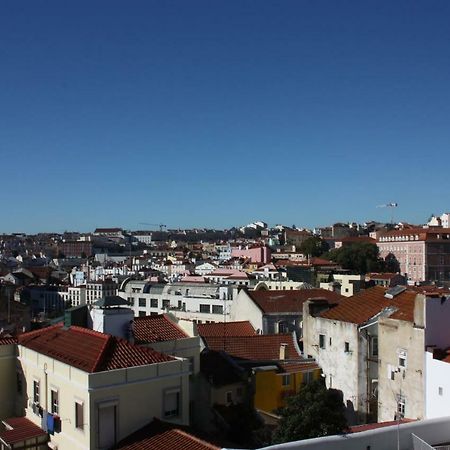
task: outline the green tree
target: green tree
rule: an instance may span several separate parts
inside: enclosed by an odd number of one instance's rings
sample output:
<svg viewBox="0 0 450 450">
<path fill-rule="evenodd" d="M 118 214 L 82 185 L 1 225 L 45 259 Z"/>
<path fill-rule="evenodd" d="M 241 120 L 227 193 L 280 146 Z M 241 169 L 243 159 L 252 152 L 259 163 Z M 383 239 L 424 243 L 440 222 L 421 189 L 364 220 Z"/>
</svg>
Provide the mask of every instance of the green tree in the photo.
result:
<svg viewBox="0 0 450 450">
<path fill-rule="evenodd" d="M 300 252 L 308 256 L 313 257 L 320 256 L 325 253 L 329 250 L 329 244 L 319 237 L 315 236 L 309 238 L 302 242 L 299 248 Z"/>
<path fill-rule="evenodd" d="M 370 272 L 376 272 L 383 271 L 385 266 L 383 259 L 379 257 L 379 250 L 376 244 L 368 243 L 356 243 L 344 246 L 338 249 L 331 250 L 326 256 L 329 259 L 341 265 L 343 269 L 347 269 L 353 272 L 363 274 Z"/>
<path fill-rule="evenodd" d="M 343 433 L 348 428 L 342 396 L 341 392 L 333 389 L 327 389 L 322 379 L 311 382 L 300 389 L 299 393 L 289 398 L 287 406 L 281 410 L 281 417 L 279 425 L 274 434 L 274 443 L 281 443 Z"/>
</svg>

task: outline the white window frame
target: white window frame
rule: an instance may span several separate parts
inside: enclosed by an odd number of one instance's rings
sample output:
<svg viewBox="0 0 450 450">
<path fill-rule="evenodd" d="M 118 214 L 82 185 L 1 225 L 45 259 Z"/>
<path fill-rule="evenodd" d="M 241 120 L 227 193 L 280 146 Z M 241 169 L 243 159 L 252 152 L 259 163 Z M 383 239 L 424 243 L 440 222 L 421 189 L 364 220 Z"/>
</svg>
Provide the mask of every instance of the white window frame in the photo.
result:
<svg viewBox="0 0 450 450">
<path fill-rule="evenodd" d="M 407 367 L 407 351 L 402 349 L 399 349 L 398 352 L 398 366 L 401 368 L 406 369 Z M 403 360 L 403 365 L 402 363 Z"/>
<path fill-rule="evenodd" d="M 402 418 L 405 417 L 406 411 L 406 398 L 403 396 L 402 395 L 398 395 L 397 398 L 397 412 Z"/>
<path fill-rule="evenodd" d="M 85 426 L 84 419 L 85 414 L 84 407 L 84 401 L 75 398 L 74 403 L 74 424 L 76 429 L 79 430 L 84 431 Z M 80 424 L 78 418 L 77 413 L 77 405 L 81 406 L 81 422 Z"/>
<path fill-rule="evenodd" d="M 163 397 L 163 417 L 166 418 L 171 418 L 180 417 L 182 414 L 182 407 L 181 388 L 179 387 L 173 387 L 175 388 L 171 388 L 164 390 Z M 178 396 L 177 398 L 178 402 L 177 409 L 175 410 L 167 410 L 167 396 L 173 394 L 177 394 Z"/>
<path fill-rule="evenodd" d="M 41 399 L 40 392 L 40 380 L 38 379 L 33 379 L 33 403 L 38 404 L 40 404 L 40 397 Z M 37 391 L 36 389 L 37 386 Z"/>
<path fill-rule="evenodd" d="M 50 407 L 51 413 L 59 416 L 60 405 L 59 400 L 59 389 L 55 387 L 51 387 L 50 390 L 50 403 L 51 403 Z M 56 397 L 53 396 L 54 392 L 56 395 Z"/>
</svg>

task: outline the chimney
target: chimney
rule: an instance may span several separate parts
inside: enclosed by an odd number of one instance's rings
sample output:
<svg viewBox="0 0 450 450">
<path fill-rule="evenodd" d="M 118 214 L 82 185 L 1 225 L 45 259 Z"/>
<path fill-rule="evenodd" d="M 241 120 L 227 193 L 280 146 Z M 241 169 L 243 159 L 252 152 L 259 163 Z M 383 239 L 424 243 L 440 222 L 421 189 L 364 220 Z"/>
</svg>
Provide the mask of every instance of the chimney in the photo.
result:
<svg viewBox="0 0 450 450">
<path fill-rule="evenodd" d="M 281 360 L 285 360 L 287 355 L 286 356 L 287 345 L 289 344 L 283 343 L 280 344 L 279 359 Z"/>
</svg>

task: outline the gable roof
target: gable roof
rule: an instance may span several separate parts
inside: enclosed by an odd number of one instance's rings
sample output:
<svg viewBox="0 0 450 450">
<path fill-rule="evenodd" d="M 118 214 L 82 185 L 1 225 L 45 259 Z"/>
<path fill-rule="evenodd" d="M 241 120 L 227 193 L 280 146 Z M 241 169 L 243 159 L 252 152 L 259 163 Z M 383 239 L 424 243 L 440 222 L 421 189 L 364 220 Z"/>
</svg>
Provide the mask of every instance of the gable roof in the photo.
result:
<svg viewBox="0 0 450 450">
<path fill-rule="evenodd" d="M 75 326 L 65 329 L 61 323 L 53 326 L 19 335 L 18 344 L 89 373 L 139 366 L 175 360 L 174 358 L 147 348 L 140 347 L 129 343 L 125 340 L 88 329 Z"/>
<path fill-rule="evenodd" d="M 188 450 L 219 450 L 220 448 L 201 439 L 191 434 L 187 431 L 189 427 L 169 423 L 154 419 L 151 423 L 137 431 L 123 440 L 115 447 L 119 450 L 162 450 L 171 449 L 175 450 L 179 449 Z"/>
<path fill-rule="evenodd" d="M 172 341 L 180 339 L 184 339 L 189 337 L 180 327 L 169 319 L 164 313 L 160 315 L 153 315 L 142 317 L 135 317 L 133 325 L 133 332 L 136 343 L 151 343 L 167 341 Z"/>
<path fill-rule="evenodd" d="M 274 313 L 296 313 L 294 312 L 301 313 L 305 301 L 312 299 L 324 299 L 328 301 L 328 303 L 337 303 L 345 298 L 333 291 L 317 288 L 312 289 L 288 290 L 284 291 L 270 290 L 246 291 L 248 295 L 259 308 L 262 312 L 267 314 Z"/>
<path fill-rule="evenodd" d="M 319 316 L 323 318 L 353 323 L 358 324 L 362 324 L 378 314 L 388 307 L 393 307 L 394 311 L 389 317 L 396 319 L 414 322 L 414 309 L 416 292 L 409 290 L 405 290 L 391 299 L 384 296 L 389 289 L 381 286 L 376 286 L 360 292 L 343 300 L 336 306 L 326 311 L 322 312 Z"/>
<path fill-rule="evenodd" d="M 298 348 L 293 334 L 274 334 L 270 335 L 238 336 L 220 336 L 203 337 L 206 346 L 210 350 L 219 351 L 223 351 L 231 356 L 235 358 L 256 361 L 268 361 L 280 359 L 280 346 L 286 343 L 286 352 L 285 359 L 291 359 L 302 358 Z"/>
<path fill-rule="evenodd" d="M 201 337 L 226 336 L 251 336 L 256 334 L 256 331 L 252 325 L 249 321 L 235 321 L 233 322 L 214 323 L 204 324 L 198 324 L 197 327 L 198 333 Z"/>
</svg>

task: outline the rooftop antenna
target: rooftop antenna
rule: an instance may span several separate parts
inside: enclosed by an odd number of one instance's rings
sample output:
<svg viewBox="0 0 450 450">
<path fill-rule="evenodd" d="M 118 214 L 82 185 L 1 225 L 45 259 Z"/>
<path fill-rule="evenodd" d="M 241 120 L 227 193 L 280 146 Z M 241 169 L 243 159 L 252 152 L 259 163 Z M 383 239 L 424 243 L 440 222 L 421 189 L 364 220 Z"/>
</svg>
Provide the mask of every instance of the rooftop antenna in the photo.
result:
<svg viewBox="0 0 450 450">
<path fill-rule="evenodd" d="M 394 202 L 390 202 L 390 203 L 379 205 L 377 205 L 377 208 L 390 208 L 391 210 L 391 225 L 393 225 L 394 219 L 394 208 L 396 208 L 398 207 L 398 203 Z"/>
</svg>

